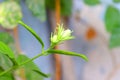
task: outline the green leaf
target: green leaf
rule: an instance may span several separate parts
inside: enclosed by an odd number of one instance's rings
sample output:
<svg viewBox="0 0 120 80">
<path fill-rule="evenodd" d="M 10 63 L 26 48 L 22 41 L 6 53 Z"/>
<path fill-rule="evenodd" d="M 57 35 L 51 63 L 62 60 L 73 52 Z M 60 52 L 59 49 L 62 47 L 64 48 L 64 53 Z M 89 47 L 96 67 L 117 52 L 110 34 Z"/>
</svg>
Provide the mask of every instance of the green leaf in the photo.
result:
<svg viewBox="0 0 120 80">
<path fill-rule="evenodd" d="M 0 3 L 0 23 L 2 26 L 3 27 L 7 29 L 11 29 L 15 28 L 18 24 L 18 20 L 21 20 L 22 16 L 21 8 L 20 7 L 18 3 L 14 1 L 7 1 Z"/>
<path fill-rule="evenodd" d="M 48 50 L 48 53 L 55 54 L 61 54 L 65 55 L 76 56 L 80 57 L 86 61 L 88 61 L 88 59 L 85 55 L 73 52 L 61 50 Z"/>
<path fill-rule="evenodd" d="M 85 4 L 92 6 L 97 5 L 101 3 L 100 0 L 83 0 Z"/>
<path fill-rule="evenodd" d="M 20 24 L 28 30 L 41 44 L 42 46 L 42 48 L 44 48 L 44 44 L 42 40 L 31 27 L 27 26 L 26 24 L 21 21 L 19 21 L 19 25 Z"/>
<path fill-rule="evenodd" d="M 113 0 L 114 3 L 120 3 L 120 0 Z"/>
<path fill-rule="evenodd" d="M 11 62 L 12 60 L 13 65 L 17 65 L 13 51 L 5 44 L 4 43 L 0 41 L 0 54 L 2 54 L 6 55 L 9 59 Z M 4 61 L 3 60 L 3 62 L 4 62 Z M 9 62 L 10 61 L 8 61 L 8 62 Z"/>
<path fill-rule="evenodd" d="M 14 40 L 12 36 L 6 32 L 0 32 L 0 41 L 1 41 L 8 45 L 14 42 Z"/>
<path fill-rule="evenodd" d="M 13 64 L 11 60 L 5 55 L 0 53 L 0 67 L 5 70 L 6 70 L 13 66 Z"/>
<path fill-rule="evenodd" d="M 120 27 L 120 11 L 116 8 L 112 6 L 108 6 L 107 10 L 106 11 L 105 18 L 105 22 L 106 28 L 108 32 L 112 32 L 114 28 L 118 27 L 119 25 Z"/>
<path fill-rule="evenodd" d="M 120 26 L 118 26 L 118 27 L 114 29 L 111 35 L 110 42 L 109 44 L 110 48 L 119 47 L 120 47 Z"/>
<path fill-rule="evenodd" d="M 25 69 L 26 76 L 27 80 L 44 80 L 42 76 L 34 71 L 32 70 L 27 70 Z"/>
<path fill-rule="evenodd" d="M 34 16 L 35 16 L 42 21 L 45 21 L 46 20 L 46 16 L 45 5 L 45 1 L 43 0 L 26 0 L 26 3 L 28 7 Z"/>
<path fill-rule="evenodd" d="M 26 76 L 28 80 L 40 80 L 44 77 L 48 77 L 48 75 L 40 71 L 40 70 L 34 62 L 28 62 L 30 63 L 26 63 L 23 67 L 25 70 Z M 30 59 L 26 56 L 24 55 L 19 55 L 17 59 L 18 64 L 20 64 L 25 61 Z M 43 77 L 42 78 L 42 76 L 43 76 Z"/>
<path fill-rule="evenodd" d="M 29 60 L 29 58 L 25 55 L 18 55 L 17 60 L 17 62 L 19 65 L 23 62 Z M 30 63 L 26 63 L 24 66 L 28 69 L 35 70 L 39 70 L 37 66 L 32 62 L 28 62 Z"/>
<path fill-rule="evenodd" d="M 109 33 L 110 31 L 111 37 L 110 38 L 109 47 L 112 48 L 120 46 L 120 40 L 119 42 L 120 38 L 120 34 L 119 36 L 120 32 L 120 11 L 116 8 L 114 6 L 110 5 L 110 7 L 109 5 L 106 11 L 105 20 L 105 22 L 106 28 Z"/>
<path fill-rule="evenodd" d="M 8 56 L 12 59 L 16 58 L 14 56 L 14 55 L 13 51 L 5 44 L 4 43 L 0 41 L 0 53 L 4 54 Z"/>
</svg>

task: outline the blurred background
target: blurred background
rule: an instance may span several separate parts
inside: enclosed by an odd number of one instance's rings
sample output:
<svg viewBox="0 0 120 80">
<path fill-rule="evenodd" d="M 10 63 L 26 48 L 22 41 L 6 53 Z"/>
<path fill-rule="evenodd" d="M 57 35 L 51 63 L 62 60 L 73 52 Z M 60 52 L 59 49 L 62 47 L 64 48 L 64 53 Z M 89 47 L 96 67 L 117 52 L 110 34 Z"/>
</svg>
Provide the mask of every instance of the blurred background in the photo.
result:
<svg viewBox="0 0 120 80">
<path fill-rule="evenodd" d="M 36 55 L 41 51 L 41 46 L 35 38 L 26 30 L 20 25 L 17 22 L 18 19 L 22 19 L 25 23 L 33 28 L 42 39 L 44 41 L 46 50 L 49 47 L 50 43 L 49 39 L 51 32 L 55 30 L 57 22 L 58 23 L 63 23 L 66 29 L 69 28 L 73 30 L 73 34 L 76 38 L 73 40 L 67 41 L 57 47 L 57 49 L 62 49 L 84 54 L 89 58 L 89 61 L 87 62 L 77 57 L 66 56 L 62 55 L 51 55 L 43 57 L 37 59 L 33 61 L 38 65 L 42 72 L 51 74 L 50 78 L 39 79 L 42 80 L 120 80 L 120 47 L 119 49 L 120 43 L 120 0 L 0 0 L 0 41 L 3 41 L 10 45 L 15 52 L 20 54 L 24 54 L 30 57 L 31 58 Z M 35 79 L 24 79 L 20 78 L 17 80 L 37 80 Z M 9 37 L 12 35 L 13 39 Z"/>
</svg>

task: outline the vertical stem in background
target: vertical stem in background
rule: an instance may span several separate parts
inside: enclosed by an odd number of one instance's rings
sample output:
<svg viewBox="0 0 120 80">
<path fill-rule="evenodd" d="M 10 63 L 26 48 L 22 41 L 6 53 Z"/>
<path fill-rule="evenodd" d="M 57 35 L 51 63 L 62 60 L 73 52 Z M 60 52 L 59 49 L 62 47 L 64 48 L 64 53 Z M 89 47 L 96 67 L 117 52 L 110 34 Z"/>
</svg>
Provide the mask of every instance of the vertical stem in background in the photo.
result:
<svg viewBox="0 0 120 80">
<path fill-rule="evenodd" d="M 18 52 L 18 54 L 21 54 L 21 50 L 19 40 L 18 27 L 16 27 L 15 29 L 14 27 L 13 34 L 15 41 L 15 46 Z M 26 80 L 24 69 L 20 69 L 20 75 L 22 80 Z"/>
<path fill-rule="evenodd" d="M 13 33 L 15 41 L 15 46 L 17 50 L 19 53 L 20 55 L 21 50 L 19 41 L 18 28 L 16 26 L 13 31 Z"/>
<path fill-rule="evenodd" d="M 56 11 L 55 15 L 56 19 L 56 23 L 60 23 L 60 9 L 61 11 L 60 6 L 60 0 L 56 0 L 56 5 L 55 3 L 56 7 Z"/>
<path fill-rule="evenodd" d="M 61 63 L 60 56 L 57 54 L 54 55 L 55 61 L 55 69 L 56 67 L 55 72 L 55 80 L 61 80 Z M 56 5 L 55 3 L 56 9 L 55 15 L 56 21 L 56 23 L 60 23 L 60 0 L 55 0 L 56 2 L 55 1 Z M 54 48 L 57 49 L 59 47 L 57 46 Z M 56 29 L 57 29 L 57 28 L 56 27 Z"/>
</svg>

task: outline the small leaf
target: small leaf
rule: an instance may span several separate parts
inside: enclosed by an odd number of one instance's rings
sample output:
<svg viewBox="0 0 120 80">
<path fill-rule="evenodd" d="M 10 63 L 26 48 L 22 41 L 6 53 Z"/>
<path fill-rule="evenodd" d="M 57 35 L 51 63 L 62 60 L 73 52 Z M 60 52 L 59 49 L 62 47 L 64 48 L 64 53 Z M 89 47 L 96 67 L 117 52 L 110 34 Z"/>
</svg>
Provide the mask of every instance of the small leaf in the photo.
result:
<svg viewBox="0 0 120 80">
<path fill-rule="evenodd" d="M 109 5 L 106 11 L 105 18 L 105 22 L 106 28 L 108 32 L 112 32 L 114 29 L 115 28 L 119 26 L 120 26 L 120 11 L 116 8 L 110 5 L 110 7 Z"/>
<path fill-rule="evenodd" d="M 42 48 L 44 48 L 44 44 L 42 40 L 31 27 L 27 26 L 26 24 L 21 21 L 19 21 L 19 25 L 20 24 L 30 32 L 41 44 L 42 46 Z"/>
<path fill-rule="evenodd" d="M 83 0 L 85 4 L 93 6 L 96 5 L 100 4 L 100 0 Z"/>
<path fill-rule="evenodd" d="M 14 56 L 14 55 L 13 51 L 5 44 L 4 43 L 0 41 L 0 53 L 7 55 L 12 59 L 16 58 Z"/>
<path fill-rule="evenodd" d="M 120 3 L 120 0 L 113 0 L 114 3 Z"/>
<path fill-rule="evenodd" d="M 73 52 L 61 50 L 48 50 L 48 53 L 55 54 L 61 54 L 65 55 L 76 56 L 80 57 L 86 61 L 88 61 L 88 59 L 85 55 Z"/>
</svg>

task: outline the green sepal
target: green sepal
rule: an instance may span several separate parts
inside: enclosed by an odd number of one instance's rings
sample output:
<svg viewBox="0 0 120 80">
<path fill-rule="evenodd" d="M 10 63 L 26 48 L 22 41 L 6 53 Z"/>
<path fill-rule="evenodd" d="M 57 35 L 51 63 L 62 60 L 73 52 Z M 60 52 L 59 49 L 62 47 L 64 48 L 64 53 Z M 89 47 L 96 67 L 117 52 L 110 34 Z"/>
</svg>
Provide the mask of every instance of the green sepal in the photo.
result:
<svg viewBox="0 0 120 80">
<path fill-rule="evenodd" d="M 42 46 L 42 48 L 44 48 L 44 44 L 42 40 L 36 33 L 33 29 L 21 21 L 19 21 L 19 25 L 20 24 L 30 32 L 41 44 Z"/>
<path fill-rule="evenodd" d="M 48 50 L 48 52 L 47 50 L 48 54 L 61 54 L 65 55 L 76 56 L 81 58 L 85 60 L 86 61 L 88 61 L 88 59 L 85 55 L 73 52 L 62 50 Z"/>
</svg>

